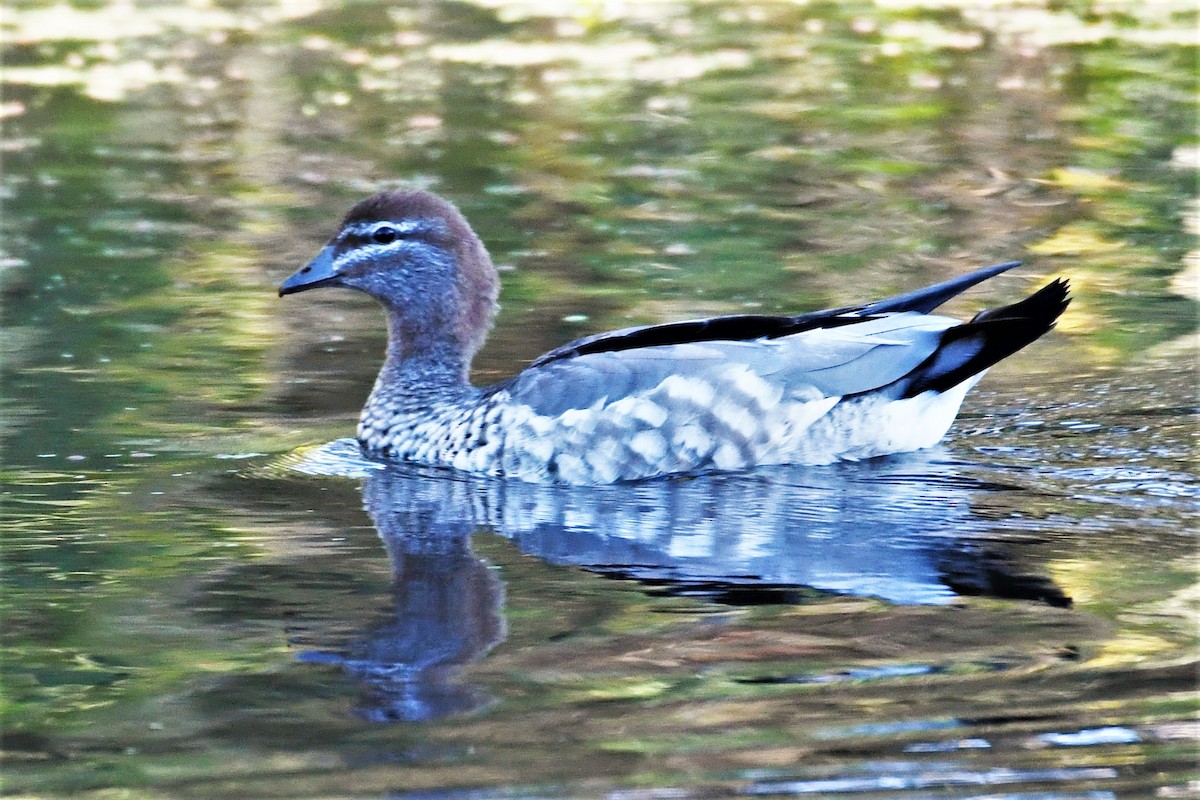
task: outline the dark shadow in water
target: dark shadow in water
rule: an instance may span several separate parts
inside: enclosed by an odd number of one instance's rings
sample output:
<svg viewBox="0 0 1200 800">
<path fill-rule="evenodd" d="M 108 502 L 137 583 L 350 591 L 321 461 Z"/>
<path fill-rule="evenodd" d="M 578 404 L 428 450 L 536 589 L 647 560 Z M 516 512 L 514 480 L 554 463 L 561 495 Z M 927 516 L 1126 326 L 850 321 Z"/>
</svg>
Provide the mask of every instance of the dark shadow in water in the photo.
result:
<svg viewBox="0 0 1200 800">
<path fill-rule="evenodd" d="M 459 667 L 478 660 L 505 636 L 500 579 L 471 550 L 470 535 L 481 527 L 514 541 L 521 551 L 549 562 L 642 581 L 656 592 L 696 595 L 727 603 L 795 602 L 822 593 L 877 597 L 898 604 L 945 603 L 962 594 L 1028 599 L 1066 607 L 1071 601 L 1050 580 L 1018 565 L 986 538 L 988 523 L 972 514 L 969 501 L 975 492 L 1016 490 L 963 477 L 956 466 L 930 453 L 827 468 L 773 468 L 740 475 L 714 475 L 599 487 L 543 486 L 364 462 L 352 443 L 338 442 L 309 454 L 293 468 L 310 473 L 364 476 L 363 502 L 392 560 L 394 614 L 341 652 L 309 651 L 301 660 L 340 664 L 364 690 L 358 713 L 376 721 L 425 720 L 477 709 L 489 702 L 485 693 L 460 681 Z"/>
</svg>

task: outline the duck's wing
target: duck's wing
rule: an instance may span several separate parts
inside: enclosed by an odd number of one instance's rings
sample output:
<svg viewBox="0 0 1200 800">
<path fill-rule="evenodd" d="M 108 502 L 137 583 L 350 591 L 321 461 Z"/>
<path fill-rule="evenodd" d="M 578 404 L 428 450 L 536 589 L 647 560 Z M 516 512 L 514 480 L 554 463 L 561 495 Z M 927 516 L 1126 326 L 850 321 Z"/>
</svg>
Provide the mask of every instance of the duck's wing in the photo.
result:
<svg viewBox="0 0 1200 800">
<path fill-rule="evenodd" d="M 712 339 L 620 349 L 611 348 L 541 361 L 514 377 L 505 387 L 515 402 L 529 406 L 536 414 L 552 416 L 658 390 L 671 378 L 691 378 L 719 393 L 726 387 L 755 385 L 802 402 L 824 398 L 839 398 L 880 391 L 897 400 L 927 391 L 942 392 L 972 377 L 1048 332 L 1070 301 L 1067 281 L 1056 280 L 1021 302 L 980 313 L 970 323 L 907 309 L 866 316 L 843 315 L 835 324 L 813 327 L 783 336 L 740 340 Z M 900 303 L 930 303 L 937 299 L 913 294 Z"/>
<path fill-rule="evenodd" d="M 814 329 L 787 336 L 749 341 L 712 340 L 593 352 L 534 365 L 513 378 L 505 387 L 514 401 L 528 406 L 539 415 L 556 416 L 572 409 L 583 409 L 656 390 L 672 379 L 684 378 L 707 385 L 716 394 L 740 383 L 767 387 L 770 392 L 804 401 L 870 392 L 905 378 L 935 353 L 945 331 L 959 324 L 959 320 L 907 312 L 855 320 L 850 324 Z"/>
<path fill-rule="evenodd" d="M 872 315 L 902 312 L 928 313 L 958 294 L 987 279 L 1020 265 L 1020 261 L 1011 261 L 977 270 L 962 276 L 917 290 L 867 304 L 830 309 L 789 316 L 753 315 L 730 315 L 647 326 L 637 326 L 580 338 L 546 353 L 531 363 L 531 368 L 582 355 L 709 341 L 746 341 L 781 338 L 811 330 L 855 324 Z"/>
</svg>

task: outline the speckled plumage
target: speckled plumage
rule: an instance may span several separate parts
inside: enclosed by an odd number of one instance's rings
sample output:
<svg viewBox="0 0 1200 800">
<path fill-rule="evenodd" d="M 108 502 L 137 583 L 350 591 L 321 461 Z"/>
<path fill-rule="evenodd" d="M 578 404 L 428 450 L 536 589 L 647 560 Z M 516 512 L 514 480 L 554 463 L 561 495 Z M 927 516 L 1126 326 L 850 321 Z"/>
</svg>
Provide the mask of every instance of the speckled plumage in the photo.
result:
<svg viewBox="0 0 1200 800">
<path fill-rule="evenodd" d="M 928 313 L 947 299 L 1016 264 L 1003 264 L 884 301 L 790 317 L 740 315 L 629 329 L 587 337 L 547 353 L 511 379 L 483 390 L 467 380 L 470 361 L 486 335 L 495 309 L 498 277 L 482 244 L 453 205 L 424 191 L 379 194 L 355 206 L 317 258 L 282 284 L 281 295 L 329 284 L 358 289 L 378 299 L 388 311 L 389 342 L 386 360 L 361 416 L 357 437 L 368 455 L 543 482 L 604 483 L 675 473 L 744 469 L 765 464 L 822 464 L 921 449 L 942 439 L 967 392 L 990 366 L 1048 331 L 1068 303 L 1066 282 L 1057 280 L 1019 303 L 985 312 L 968 323 Z"/>
</svg>

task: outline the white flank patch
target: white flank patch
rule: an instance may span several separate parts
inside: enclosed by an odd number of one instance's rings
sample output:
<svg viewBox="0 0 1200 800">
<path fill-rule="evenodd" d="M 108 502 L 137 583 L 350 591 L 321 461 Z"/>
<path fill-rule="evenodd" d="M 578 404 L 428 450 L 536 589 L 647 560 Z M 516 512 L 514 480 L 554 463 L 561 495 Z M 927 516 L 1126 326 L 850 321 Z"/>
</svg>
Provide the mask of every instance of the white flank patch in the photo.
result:
<svg viewBox="0 0 1200 800">
<path fill-rule="evenodd" d="M 744 439 L 749 440 L 760 431 L 761 427 L 758 421 L 745 407 L 728 401 L 719 403 L 714 410 L 714 414 L 722 423 Z"/>
<path fill-rule="evenodd" d="M 891 403 L 881 410 L 879 421 L 882 449 L 865 455 L 894 452 L 903 452 L 931 447 L 943 438 L 956 416 L 966 393 L 977 380 L 969 380 L 942 393 L 928 391 L 914 397 Z"/>
<path fill-rule="evenodd" d="M 713 455 L 713 462 L 716 467 L 721 470 L 732 470 L 741 468 L 745 465 L 741 455 L 737 448 L 729 443 L 724 443 L 717 449 Z"/>
<path fill-rule="evenodd" d="M 675 448 L 693 453 L 701 458 L 713 449 L 714 443 L 712 438 L 699 424 L 689 423 L 677 428 L 673 437 L 673 444 Z"/>
<path fill-rule="evenodd" d="M 667 449 L 666 442 L 661 434 L 654 430 L 645 430 L 636 434 L 629 442 L 629 448 L 651 466 L 659 465 L 666 454 Z"/>
<path fill-rule="evenodd" d="M 825 415 L 840 401 L 841 397 L 823 397 L 821 399 L 789 406 L 789 420 L 793 428 L 792 432 L 796 433 L 809 427 L 818 419 Z"/>
<path fill-rule="evenodd" d="M 560 418 L 562 425 L 574 429 L 580 434 L 585 436 L 593 433 L 600 419 L 600 408 L 605 401 L 603 399 L 592 406 L 584 409 L 569 409 L 563 412 Z"/>
<path fill-rule="evenodd" d="M 576 455 L 568 453 L 563 453 L 558 456 L 557 462 L 558 466 L 558 477 L 562 480 L 569 482 L 586 482 L 588 477 L 588 469 L 583 459 Z"/>
<path fill-rule="evenodd" d="M 819 389 L 813 386 L 805 384 L 790 386 L 788 393 L 788 400 L 802 403 L 806 403 L 831 399 L 835 402 L 841 398 L 837 397 L 829 398 L 826 394 Z"/>
<path fill-rule="evenodd" d="M 665 379 L 658 388 L 666 393 L 671 400 L 687 401 L 701 407 L 709 407 L 714 399 L 714 389 L 711 383 L 705 380 L 676 375 L 672 375 Z"/>
<path fill-rule="evenodd" d="M 550 437 L 540 437 L 526 442 L 524 448 L 529 456 L 540 461 L 548 462 L 554 454 L 554 443 Z"/>
<path fill-rule="evenodd" d="M 536 436 L 541 437 L 550 433 L 555 427 L 555 420 L 550 417 L 537 414 L 531 412 L 525 420 L 525 423 Z"/>
<path fill-rule="evenodd" d="M 653 427 L 659 427 L 668 417 L 667 411 L 656 403 L 639 395 L 620 399 L 609 407 L 612 413 L 627 417 L 644 422 Z"/>
<path fill-rule="evenodd" d="M 621 471 L 626 465 L 627 460 L 619 446 L 610 439 L 604 439 L 596 444 L 585 457 L 586 462 L 592 469 L 595 480 L 606 483 L 615 481 L 625 476 Z"/>
<path fill-rule="evenodd" d="M 733 386 L 747 397 L 753 400 L 764 409 L 770 408 L 779 402 L 782 395 L 782 388 L 766 381 L 762 377 L 746 368 L 726 372 L 725 378 L 732 378 Z"/>
</svg>

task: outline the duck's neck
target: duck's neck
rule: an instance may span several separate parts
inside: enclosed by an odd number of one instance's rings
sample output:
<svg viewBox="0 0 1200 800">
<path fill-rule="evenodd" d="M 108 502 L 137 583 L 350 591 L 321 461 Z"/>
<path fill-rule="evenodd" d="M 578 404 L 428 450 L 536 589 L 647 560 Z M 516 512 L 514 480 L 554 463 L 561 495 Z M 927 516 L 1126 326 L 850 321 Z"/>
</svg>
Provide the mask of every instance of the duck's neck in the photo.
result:
<svg viewBox="0 0 1200 800">
<path fill-rule="evenodd" d="M 406 319 L 395 313 L 389 313 L 386 358 L 364 410 L 364 416 L 375 411 L 377 418 L 390 419 L 400 416 L 422 415 L 446 406 L 461 404 L 478 393 L 468 380 L 469 360 L 454 337 L 425 329 L 414 328 Z"/>
</svg>

